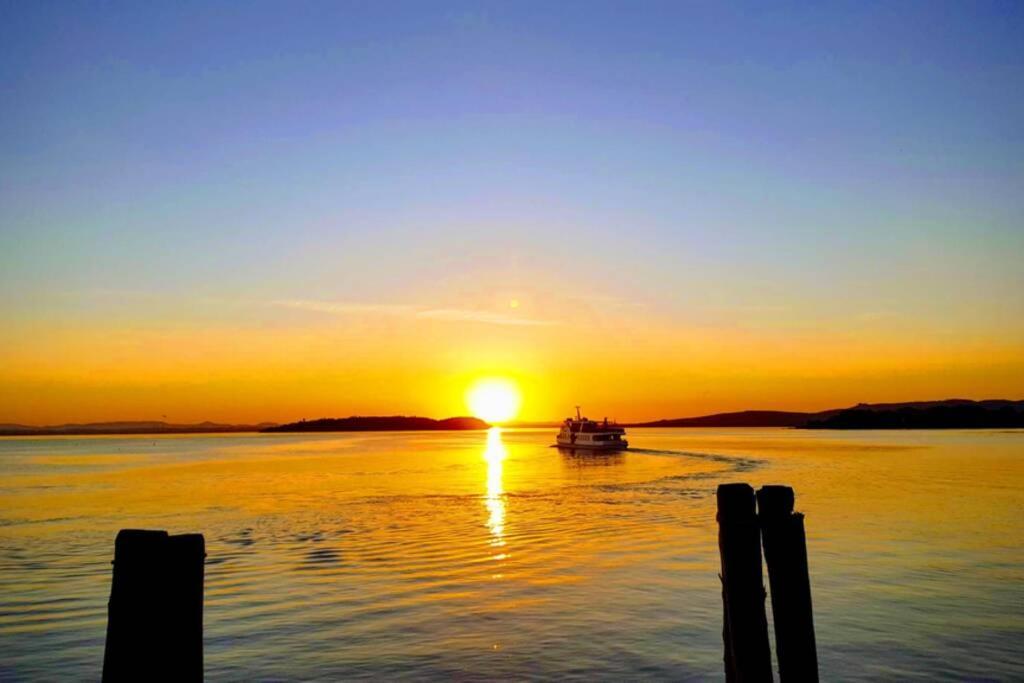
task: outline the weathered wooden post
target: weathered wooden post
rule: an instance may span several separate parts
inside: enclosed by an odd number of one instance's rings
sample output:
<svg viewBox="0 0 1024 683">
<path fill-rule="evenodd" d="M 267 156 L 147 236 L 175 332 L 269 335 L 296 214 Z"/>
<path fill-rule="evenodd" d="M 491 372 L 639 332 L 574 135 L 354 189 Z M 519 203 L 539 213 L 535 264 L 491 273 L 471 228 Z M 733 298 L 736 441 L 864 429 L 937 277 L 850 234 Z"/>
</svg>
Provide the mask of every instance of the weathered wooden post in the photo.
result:
<svg viewBox="0 0 1024 683">
<path fill-rule="evenodd" d="M 126 530 L 119 531 L 115 544 L 115 554 L 102 678 L 104 682 L 152 680 L 201 681 L 203 677 L 203 594 L 205 543 L 202 534 L 169 536 L 166 531 Z"/>
<path fill-rule="evenodd" d="M 803 514 L 794 512 L 794 491 L 788 486 L 764 486 L 758 491 L 757 496 L 765 559 L 769 575 L 777 657 L 781 682 L 818 681 L 818 668 Z"/>
<path fill-rule="evenodd" d="M 741 683 L 758 683 L 772 680 L 771 656 L 768 635 L 761 558 L 760 529 L 757 521 L 754 491 L 747 483 L 720 484 L 717 491 L 721 577 L 723 586 L 725 665 L 727 681 Z"/>
</svg>

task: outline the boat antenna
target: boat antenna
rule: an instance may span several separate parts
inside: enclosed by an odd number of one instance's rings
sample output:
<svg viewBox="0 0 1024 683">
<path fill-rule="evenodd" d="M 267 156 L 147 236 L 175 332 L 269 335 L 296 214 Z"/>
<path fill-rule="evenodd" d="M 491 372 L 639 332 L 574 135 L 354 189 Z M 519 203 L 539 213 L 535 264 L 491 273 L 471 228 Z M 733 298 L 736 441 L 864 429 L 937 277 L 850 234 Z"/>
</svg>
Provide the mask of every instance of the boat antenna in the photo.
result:
<svg viewBox="0 0 1024 683">
<path fill-rule="evenodd" d="M 574 407 L 576 408 L 577 419 L 579 421 L 581 421 L 580 410 L 580 406 L 578 405 Z"/>
</svg>

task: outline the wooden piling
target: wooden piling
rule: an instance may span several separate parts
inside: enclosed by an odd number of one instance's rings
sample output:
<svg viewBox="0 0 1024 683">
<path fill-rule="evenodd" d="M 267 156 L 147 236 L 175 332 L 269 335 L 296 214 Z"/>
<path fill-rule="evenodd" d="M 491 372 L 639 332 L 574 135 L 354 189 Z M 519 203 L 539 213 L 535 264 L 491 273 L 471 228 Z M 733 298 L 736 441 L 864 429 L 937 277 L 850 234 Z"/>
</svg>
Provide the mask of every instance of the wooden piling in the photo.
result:
<svg viewBox="0 0 1024 683">
<path fill-rule="evenodd" d="M 202 534 L 171 536 L 165 531 L 127 530 L 119 531 L 116 541 L 102 679 L 105 683 L 125 681 L 156 680 L 203 681 L 203 594 L 205 543 Z"/>
<path fill-rule="evenodd" d="M 726 679 L 731 683 L 759 683 L 772 681 L 772 669 L 765 608 L 765 597 L 761 559 L 760 529 L 757 521 L 754 491 L 747 483 L 721 484 L 717 491 L 721 577 L 723 586 L 725 663 Z"/>
<path fill-rule="evenodd" d="M 780 678 L 782 682 L 819 681 L 805 533 L 803 515 L 794 511 L 794 491 L 788 486 L 764 486 L 757 492 L 757 498 L 765 558 L 769 576 L 777 656 Z"/>
</svg>

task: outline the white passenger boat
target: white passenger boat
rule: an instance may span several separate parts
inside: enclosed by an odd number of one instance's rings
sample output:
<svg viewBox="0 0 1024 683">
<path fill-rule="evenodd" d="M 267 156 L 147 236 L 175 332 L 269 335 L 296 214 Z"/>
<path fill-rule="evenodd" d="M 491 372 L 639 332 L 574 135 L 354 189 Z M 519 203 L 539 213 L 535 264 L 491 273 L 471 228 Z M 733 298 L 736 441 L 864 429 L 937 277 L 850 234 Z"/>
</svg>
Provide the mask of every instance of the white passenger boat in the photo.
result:
<svg viewBox="0 0 1024 683">
<path fill-rule="evenodd" d="M 621 450 L 628 448 L 628 442 L 625 438 L 625 430 L 621 427 L 605 418 L 601 423 L 581 416 L 579 406 L 576 406 L 576 418 L 566 418 L 557 436 L 557 445 L 561 447 L 600 450 Z"/>
</svg>

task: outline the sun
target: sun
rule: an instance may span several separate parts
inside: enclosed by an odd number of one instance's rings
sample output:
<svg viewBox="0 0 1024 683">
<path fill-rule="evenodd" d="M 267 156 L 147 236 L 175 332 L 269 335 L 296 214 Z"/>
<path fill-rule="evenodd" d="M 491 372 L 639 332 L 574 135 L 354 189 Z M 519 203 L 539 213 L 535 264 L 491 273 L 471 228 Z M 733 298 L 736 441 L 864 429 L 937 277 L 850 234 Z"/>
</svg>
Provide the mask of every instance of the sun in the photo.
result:
<svg viewBox="0 0 1024 683">
<path fill-rule="evenodd" d="M 518 414 L 521 404 L 521 395 L 517 384 L 512 380 L 501 378 L 484 378 L 476 381 L 469 387 L 466 393 L 466 404 L 473 415 L 485 421 L 493 424 L 506 422 L 514 418 Z"/>
</svg>

